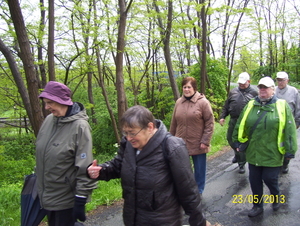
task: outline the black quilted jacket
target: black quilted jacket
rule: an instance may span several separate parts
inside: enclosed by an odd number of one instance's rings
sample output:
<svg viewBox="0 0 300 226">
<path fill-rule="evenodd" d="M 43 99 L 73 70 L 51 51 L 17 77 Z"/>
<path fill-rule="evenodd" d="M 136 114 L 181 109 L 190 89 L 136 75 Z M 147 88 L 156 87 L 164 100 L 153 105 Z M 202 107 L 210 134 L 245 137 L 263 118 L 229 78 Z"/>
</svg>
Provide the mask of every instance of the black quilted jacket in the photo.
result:
<svg viewBox="0 0 300 226">
<path fill-rule="evenodd" d="M 123 218 L 125 226 L 158 226 L 182 226 L 183 213 L 182 208 L 190 216 L 189 221 L 191 226 L 202 226 L 206 225 L 206 221 L 202 214 L 201 205 L 201 201 L 192 170 L 187 150 L 184 141 L 180 138 L 172 136 L 167 139 L 166 143 L 167 159 L 164 156 L 162 148 L 162 142 L 167 133 L 167 129 L 161 121 L 157 120 L 157 124 L 158 130 L 145 146 L 138 156 L 136 156 L 136 151 L 124 137 L 121 143 L 120 148 L 116 157 L 110 161 L 100 165 L 103 167 L 101 171 L 98 179 L 107 181 L 114 178 L 121 178 L 121 182 L 123 190 L 124 205 L 123 214 Z"/>
<path fill-rule="evenodd" d="M 229 115 L 233 118 L 238 118 L 245 105 L 249 102 L 249 100 L 257 96 L 258 94 L 257 90 L 250 85 L 249 86 L 249 87 L 243 90 L 239 89 L 239 87 L 236 87 L 231 90 L 227 99 L 223 107 L 222 112 L 220 116 L 220 119 L 224 119 Z"/>
</svg>

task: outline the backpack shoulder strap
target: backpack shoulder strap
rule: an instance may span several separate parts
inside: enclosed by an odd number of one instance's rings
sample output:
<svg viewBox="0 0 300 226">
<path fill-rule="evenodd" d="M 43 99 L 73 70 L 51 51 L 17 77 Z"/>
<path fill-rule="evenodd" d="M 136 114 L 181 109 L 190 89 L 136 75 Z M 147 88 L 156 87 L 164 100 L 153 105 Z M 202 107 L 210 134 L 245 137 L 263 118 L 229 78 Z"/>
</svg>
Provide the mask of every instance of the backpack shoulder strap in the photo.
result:
<svg viewBox="0 0 300 226">
<path fill-rule="evenodd" d="M 170 133 L 167 133 L 162 143 L 162 146 L 164 158 L 167 163 L 169 161 L 168 158 L 169 151 L 166 144 L 167 139 L 172 136 Z"/>
</svg>

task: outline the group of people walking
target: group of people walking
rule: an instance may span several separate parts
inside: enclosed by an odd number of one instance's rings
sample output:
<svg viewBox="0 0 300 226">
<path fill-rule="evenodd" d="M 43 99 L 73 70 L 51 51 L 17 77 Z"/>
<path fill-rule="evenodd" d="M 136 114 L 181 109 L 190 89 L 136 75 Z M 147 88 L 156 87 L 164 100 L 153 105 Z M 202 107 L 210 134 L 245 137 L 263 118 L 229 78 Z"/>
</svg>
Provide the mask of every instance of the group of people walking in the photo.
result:
<svg viewBox="0 0 300 226">
<path fill-rule="evenodd" d="M 40 96 L 50 113 L 45 120 L 39 132 L 36 143 L 37 166 L 36 167 L 38 190 L 41 205 L 47 212 L 49 226 L 74 225 L 78 220 L 85 221 L 85 204 L 90 198 L 93 189 L 97 188 L 97 181 L 121 178 L 124 199 L 123 220 L 125 225 L 167 225 L 182 226 L 183 210 L 189 217 L 190 226 L 206 226 L 210 225 L 203 215 L 201 204 L 205 184 L 206 166 L 206 155 L 210 149 L 210 144 L 214 129 L 214 116 L 210 103 L 204 94 L 198 92 L 195 78 L 187 77 L 182 80 L 182 96 L 175 103 L 169 131 L 161 120 L 156 119 L 148 109 L 139 105 L 129 108 L 119 120 L 123 136 L 117 154 L 112 160 L 99 164 L 92 157 L 92 141 L 88 117 L 82 104 L 71 101 L 71 90 L 63 84 L 51 81 L 46 86 Z M 275 95 L 275 85 L 273 80 L 267 77 L 260 79 L 257 90 L 250 85 L 250 75 L 245 72 L 239 76 L 238 87 L 231 90 L 224 106 L 219 123 L 224 126 L 226 116 L 230 115 L 227 139 L 235 154 L 233 161 L 239 163 L 239 173 L 244 173 L 246 160 L 249 164 L 249 179 L 253 195 L 263 196 L 263 180 L 273 195 L 279 195 L 278 177 L 283 161 L 287 165 L 289 159 L 293 158 L 297 149 L 296 128 L 300 122 L 296 119 L 299 111 L 299 99 L 292 100 L 292 94 L 298 97 L 291 86 L 279 87 L 278 96 Z M 250 217 L 260 214 L 263 210 L 262 203 L 257 203 L 249 213 Z M 286 80 L 287 73 L 280 72 L 277 81 L 283 84 L 279 79 Z M 290 97 L 290 101 L 282 101 L 280 95 L 286 94 Z M 279 203 L 273 203 L 273 210 L 279 209 Z M 295 107 L 292 112 L 287 102 Z M 242 148 L 246 143 L 248 148 Z M 191 155 L 193 166 L 190 161 Z"/>
<path fill-rule="evenodd" d="M 287 85 L 289 80 L 287 72 L 277 72 L 276 78 L 278 85 L 277 87 L 271 77 L 264 77 L 260 79 L 257 86 L 258 92 L 250 85 L 250 76 L 245 72 L 239 75 L 238 86 L 231 91 L 224 105 L 219 123 L 223 126 L 226 116 L 230 115 L 230 120 L 227 133 L 228 142 L 236 154 L 231 162 L 239 164 L 239 173 L 245 173 L 244 166 L 247 160 L 249 168 L 249 176 L 250 186 L 254 197 L 259 201 L 253 203 L 253 207 L 248 214 L 249 217 L 255 217 L 263 212 L 263 182 L 268 187 L 272 196 L 275 197 L 272 206 L 273 210 L 277 211 L 280 207 L 279 197 L 280 193 L 278 182 L 280 170 L 284 173 L 288 173 L 288 164 L 291 158 L 293 158 L 297 150 L 297 141 L 296 130 L 299 126 L 300 114 L 300 102 L 298 90 L 294 87 Z"/>
</svg>

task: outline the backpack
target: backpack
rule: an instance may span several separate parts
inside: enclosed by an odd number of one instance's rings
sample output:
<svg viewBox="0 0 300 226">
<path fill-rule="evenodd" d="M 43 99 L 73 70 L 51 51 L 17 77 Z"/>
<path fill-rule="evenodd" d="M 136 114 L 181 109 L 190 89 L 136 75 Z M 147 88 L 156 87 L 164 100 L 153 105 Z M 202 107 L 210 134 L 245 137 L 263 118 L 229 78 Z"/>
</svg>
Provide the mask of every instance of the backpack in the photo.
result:
<svg viewBox="0 0 300 226">
<path fill-rule="evenodd" d="M 168 148 L 166 146 L 166 142 L 168 138 L 172 136 L 170 133 L 167 133 L 162 143 L 162 146 L 164 158 L 167 163 L 169 162 L 168 156 L 169 152 Z"/>
</svg>

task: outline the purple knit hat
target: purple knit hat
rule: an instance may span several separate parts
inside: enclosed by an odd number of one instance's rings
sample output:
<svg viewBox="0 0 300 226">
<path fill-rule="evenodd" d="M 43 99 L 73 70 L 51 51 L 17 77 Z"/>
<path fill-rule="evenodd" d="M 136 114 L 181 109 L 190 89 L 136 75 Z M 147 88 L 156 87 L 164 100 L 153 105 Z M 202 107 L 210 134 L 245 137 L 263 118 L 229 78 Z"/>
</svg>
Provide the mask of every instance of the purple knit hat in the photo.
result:
<svg viewBox="0 0 300 226">
<path fill-rule="evenodd" d="M 65 85 L 61 83 L 54 81 L 49 81 L 42 92 L 39 96 L 39 98 L 46 98 L 63 105 L 69 105 L 69 106 L 73 105 L 73 103 L 71 99 L 71 90 Z"/>
</svg>

